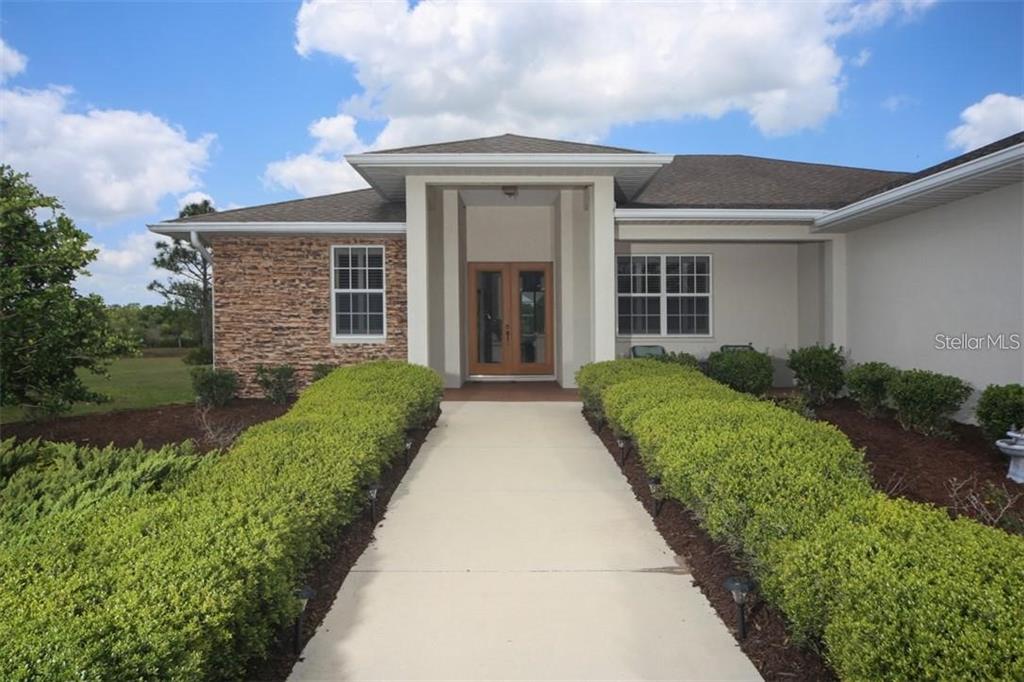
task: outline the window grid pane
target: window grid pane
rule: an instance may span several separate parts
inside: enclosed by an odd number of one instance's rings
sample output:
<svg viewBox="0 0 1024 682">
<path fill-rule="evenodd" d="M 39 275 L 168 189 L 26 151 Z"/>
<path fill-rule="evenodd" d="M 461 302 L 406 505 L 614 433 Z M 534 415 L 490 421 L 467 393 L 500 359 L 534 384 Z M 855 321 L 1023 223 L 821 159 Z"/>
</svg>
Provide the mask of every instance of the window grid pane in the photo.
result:
<svg viewBox="0 0 1024 682">
<path fill-rule="evenodd" d="M 336 336 L 384 336 L 385 312 L 384 293 L 385 283 L 384 248 L 380 246 L 350 246 L 333 248 L 334 310 L 335 314 L 334 331 Z"/>
<path fill-rule="evenodd" d="M 622 335 L 711 335 L 711 312 L 710 308 L 711 282 L 710 257 L 698 255 L 632 256 L 617 256 L 616 268 L 617 314 L 618 333 Z M 665 330 L 661 329 L 663 307 Z"/>
</svg>

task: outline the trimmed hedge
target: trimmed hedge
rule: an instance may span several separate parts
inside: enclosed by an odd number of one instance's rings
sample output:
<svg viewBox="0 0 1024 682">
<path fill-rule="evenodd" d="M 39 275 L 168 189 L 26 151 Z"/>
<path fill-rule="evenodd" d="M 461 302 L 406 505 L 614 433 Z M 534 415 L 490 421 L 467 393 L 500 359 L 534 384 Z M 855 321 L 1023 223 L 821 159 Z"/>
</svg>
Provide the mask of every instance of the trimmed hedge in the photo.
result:
<svg viewBox="0 0 1024 682">
<path fill-rule="evenodd" d="M 402 363 L 375 363 L 336 370 L 300 397 L 294 408 L 279 419 L 249 428 L 229 451 L 204 464 L 176 489 L 144 495 L 108 495 L 86 510 L 56 512 L 41 519 L 14 541 L 0 540 L 0 640 L 5 644 L 0 666 L 1 679 L 240 679 L 253 661 L 265 655 L 274 635 L 298 614 L 294 592 L 311 562 L 328 551 L 326 540 L 358 514 L 366 501 L 362 486 L 377 477 L 392 458 L 402 452 L 407 430 L 427 424 L 437 413 L 442 381 L 432 370 Z"/>
<path fill-rule="evenodd" d="M 1018 384 L 997 385 L 991 384 L 983 391 L 976 407 L 976 416 L 979 424 L 987 438 L 993 442 L 1006 437 L 1006 433 L 1014 426 L 1024 429 L 1024 385 Z"/>
<path fill-rule="evenodd" d="M 797 387 L 812 405 L 822 405 L 832 400 L 842 391 L 844 384 L 843 368 L 846 361 L 842 347 L 837 347 L 833 344 L 825 346 L 819 344 L 789 351 L 787 366 L 794 372 Z"/>
<path fill-rule="evenodd" d="M 890 381 L 888 387 L 890 399 L 896 411 L 897 419 L 905 429 L 911 429 L 927 435 L 944 434 L 949 432 L 949 422 L 952 415 L 959 410 L 963 403 L 972 393 L 971 385 L 957 377 L 924 370 L 912 369 L 898 372 Z"/>
<path fill-rule="evenodd" d="M 732 350 L 716 351 L 709 354 L 707 362 L 707 375 L 723 383 L 738 391 L 760 396 L 771 388 L 773 377 L 772 359 L 768 354 L 751 349 L 736 349 Z"/>
<path fill-rule="evenodd" d="M 889 386 L 892 380 L 898 375 L 900 370 L 884 362 L 868 362 L 850 368 L 846 373 L 846 382 L 850 397 L 859 404 L 863 413 L 869 416 L 877 416 L 888 402 Z"/>
<path fill-rule="evenodd" d="M 581 393 L 598 396 L 609 423 L 634 440 L 647 471 L 660 475 L 664 494 L 680 501 L 696 513 L 711 536 L 728 544 L 749 564 L 764 597 L 786 615 L 797 638 L 821 641 L 832 665 L 842 679 L 1024 679 L 1024 539 L 965 519 L 955 521 L 933 507 L 885 497 L 871 488 L 862 455 L 838 429 L 730 390 L 692 371 L 651 377 L 649 370 L 624 365 L 613 371 L 579 371 Z"/>
</svg>

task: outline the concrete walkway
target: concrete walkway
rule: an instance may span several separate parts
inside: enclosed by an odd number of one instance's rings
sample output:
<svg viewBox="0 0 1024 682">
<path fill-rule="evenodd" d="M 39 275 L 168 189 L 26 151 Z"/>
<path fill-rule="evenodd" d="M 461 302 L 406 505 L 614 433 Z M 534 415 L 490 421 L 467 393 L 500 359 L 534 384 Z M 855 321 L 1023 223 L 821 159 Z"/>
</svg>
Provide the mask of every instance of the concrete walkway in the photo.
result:
<svg viewBox="0 0 1024 682">
<path fill-rule="evenodd" d="M 294 680 L 587 680 L 599 679 L 748 680 L 761 678 L 666 545 L 598 439 L 590 431 L 575 402 L 446 402 L 439 422 L 392 499 L 374 540 L 347 577 L 333 606 L 290 676 Z"/>
</svg>

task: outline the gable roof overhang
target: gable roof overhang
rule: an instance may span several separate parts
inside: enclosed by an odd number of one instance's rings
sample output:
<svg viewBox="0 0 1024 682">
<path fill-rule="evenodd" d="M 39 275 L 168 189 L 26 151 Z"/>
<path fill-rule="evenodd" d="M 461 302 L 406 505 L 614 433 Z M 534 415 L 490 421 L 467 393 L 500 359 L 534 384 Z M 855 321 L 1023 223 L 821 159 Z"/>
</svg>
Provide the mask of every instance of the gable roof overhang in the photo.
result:
<svg viewBox="0 0 1024 682">
<path fill-rule="evenodd" d="M 937 169 L 925 169 L 917 178 L 883 191 L 873 194 L 828 213 L 815 220 L 815 231 L 833 233 L 850 231 L 868 225 L 887 221 L 1008 185 L 1024 181 L 1024 142 L 1013 140 L 1016 144 L 951 165 L 943 164 Z"/>
<path fill-rule="evenodd" d="M 618 190 L 626 199 L 636 195 L 658 170 L 673 160 L 674 156 L 645 153 L 614 152 L 609 153 L 392 153 L 347 154 L 346 159 L 366 181 L 388 201 L 403 201 L 405 196 L 405 180 L 408 175 L 539 176 L 576 176 L 585 175 L 612 176 Z"/>
</svg>

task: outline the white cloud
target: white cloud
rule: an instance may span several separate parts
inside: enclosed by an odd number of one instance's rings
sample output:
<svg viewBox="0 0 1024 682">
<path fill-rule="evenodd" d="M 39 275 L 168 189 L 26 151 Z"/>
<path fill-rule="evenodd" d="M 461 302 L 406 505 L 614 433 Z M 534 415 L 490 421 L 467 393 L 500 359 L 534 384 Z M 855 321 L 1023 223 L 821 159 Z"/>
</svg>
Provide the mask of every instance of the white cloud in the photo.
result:
<svg viewBox="0 0 1024 682">
<path fill-rule="evenodd" d="M 911 16 L 930 2 L 796 3 L 553 3 L 407 2 L 339 3 L 326 0 L 306 0 L 297 14 L 297 51 L 304 56 L 320 53 L 336 56 L 351 64 L 362 91 L 341 104 L 342 115 L 314 122 L 309 132 L 318 140 L 311 152 L 268 166 L 267 181 L 308 193 L 312 187 L 338 189 L 355 180 L 339 154 L 361 147 L 380 148 L 508 132 L 591 141 L 602 139 L 614 125 L 692 117 L 718 118 L 730 112 L 744 112 L 764 135 L 775 136 L 819 126 L 837 110 L 844 62 L 834 44 L 842 34 L 873 28 L 893 18 Z M 355 133 L 356 118 L 384 120 L 384 128 L 374 140 L 362 142 Z M 308 177 L 312 169 L 332 175 L 330 182 L 283 180 L 283 175 Z M 865 61 L 871 54 L 864 50 L 857 58 Z"/>
<path fill-rule="evenodd" d="M 890 112 L 896 112 L 911 106 L 917 103 L 916 98 L 903 94 L 896 94 L 887 97 L 881 101 L 881 107 Z"/>
<path fill-rule="evenodd" d="M 851 61 L 854 66 L 861 67 L 865 66 L 870 61 L 872 54 L 871 50 L 863 47 L 859 52 Z"/>
<path fill-rule="evenodd" d="M 342 114 L 336 116 L 318 119 L 309 126 L 309 133 L 316 141 L 313 151 L 268 164 L 263 179 L 269 184 L 292 190 L 304 196 L 309 196 L 333 193 L 367 186 L 366 181 L 342 158 L 345 153 L 361 151 L 366 146 L 359 138 L 355 128 L 357 121 L 353 116 Z"/>
<path fill-rule="evenodd" d="M 965 152 L 972 150 L 1007 136 L 1024 130 L 1024 97 L 1007 95 L 1002 93 L 993 93 L 963 110 L 960 116 L 963 123 L 947 133 L 947 142 L 950 148 L 959 149 Z"/>
<path fill-rule="evenodd" d="M 157 303 L 162 300 L 159 295 L 146 291 L 146 285 L 155 278 L 160 278 L 167 274 L 152 266 L 152 260 L 156 254 L 155 243 L 162 237 L 146 232 L 131 233 L 116 244 L 94 243 L 93 247 L 99 250 L 97 259 L 87 267 L 90 274 L 77 280 L 76 287 L 84 293 L 99 293 L 107 303 L 127 303 L 132 302 Z"/>
<path fill-rule="evenodd" d="M 81 114 L 70 110 L 72 89 L 52 86 L 41 90 L 7 89 L 0 91 L 0 134 L 3 138 L 3 160 L 19 171 L 30 173 L 33 181 L 43 192 L 57 196 L 73 218 L 106 223 L 154 212 L 163 196 L 190 191 L 200 185 L 199 174 L 207 163 L 212 134 L 190 139 L 184 130 L 151 113 L 137 111 L 91 108 Z"/>
<path fill-rule="evenodd" d="M 216 206 L 212 196 L 204 192 L 198 191 L 192 191 L 178 198 L 177 203 L 179 211 L 190 204 L 200 203 L 204 201 L 209 201 L 211 205 Z"/>
<path fill-rule="evenodd" d="M 0 37 L 0 84 L 8 78 L 19 74 L 24 71 L 27 65 L 27 58 L 22 54 L 13 48 L 9 46 Z"/>
</svg>

